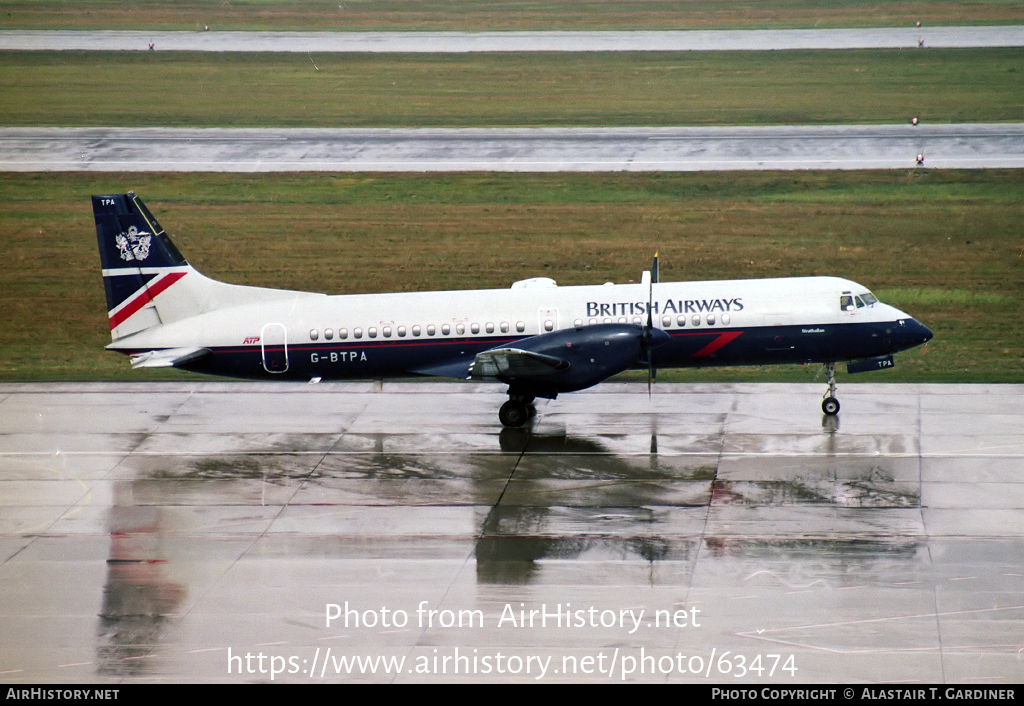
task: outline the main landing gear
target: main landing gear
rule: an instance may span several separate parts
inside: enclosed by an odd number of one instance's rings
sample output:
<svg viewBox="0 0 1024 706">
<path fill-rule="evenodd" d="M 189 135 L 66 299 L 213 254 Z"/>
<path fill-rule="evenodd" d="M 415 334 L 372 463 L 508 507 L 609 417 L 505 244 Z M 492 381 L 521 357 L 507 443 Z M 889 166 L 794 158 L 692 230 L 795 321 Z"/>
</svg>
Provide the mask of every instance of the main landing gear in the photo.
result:
<svg viewBox="0 0 1024 706">
<path fill-rule="evenodd" d="M 536 410 L 533 404 L 535 396 L 514 395 L 510 394 L 510 399 L 500 407 L 498 415 L 500 423 L 507 427 L 520 427 L 530 418 L 536 414 Z"/>
<path fill-rule="evenodd" d="M 836 416 L 840 410 L 840 402 L 836 399 L 835 362 L 826 364 L 827 381 L 829 386 L 822 403 L 822 410 L 826 416 Z"/>
</svg>

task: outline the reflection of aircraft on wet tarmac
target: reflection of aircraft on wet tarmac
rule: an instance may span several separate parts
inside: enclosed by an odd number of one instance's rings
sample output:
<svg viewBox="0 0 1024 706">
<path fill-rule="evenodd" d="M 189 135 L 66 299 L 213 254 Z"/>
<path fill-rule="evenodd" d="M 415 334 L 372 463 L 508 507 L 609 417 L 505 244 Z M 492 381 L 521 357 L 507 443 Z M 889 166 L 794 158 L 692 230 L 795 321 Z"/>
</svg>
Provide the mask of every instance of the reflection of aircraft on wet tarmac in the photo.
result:
<svg viewBox="0 0 1024 706">
<path fill-rule="evenodd" d="M 477 578 L 480 583 L 531 583 L 545 562 L 644 560 L 660 572 L 688 572 L 699 552 L 718 557 L 761 559 L 782 577 L 791 570 L 790 561 L 810 555 L 827 564 L 845 565 L 844 571 L 861 576 L 878 573 L 880 560 L 891 570 L 893 562 L 904 563 L 918 552 L 922 542 L 906 532 L 899 515 L 907 508 L 921 506 L 912 459 L 837 456 L 827 452 L 811 457 L 767 459 L 738 453 L 726 461 L 729 470 L 720 476 L 721 453 L 658 453 L 658 433 L 650 429 L 649 452 L 612 453 L 615 443 L 599 437 L 506 428 L 499 434 L 501 451 L 520 455 L 514 474 L 485 518 L 475 548 Z M 774 532 L 760 526 L 768 514 L 785 507 L 797 509 L 798 524 L 788 514 L 781 531 L 777 521 L 769 522 Z M 839 540 L 830 535 L 838 521 L 849 535 Z"/>
<path fill-rule="evenodd" d="M 822 407 L 827 416 L 836 414 L 834 365 L 847 360 L 849 373 L 892 367 L 892 354 L 929 341 L 933 333 L 903 312 L 881 303 L 860 284 L 833 277 L 660 283 L 657 276 L 657 260 L 640 284 L 558 287 L 552 279 L 537 278 L 516 282 L 509 289 L 335 296 L 225 284 L 205 277 L 190 266 L 135 193 L 92 196 L 113 340 L 107 348 L 130 355 L 134 367 L 176 367 L 198 372 L 244 378 L 306 380 L 361 379 L 426 375 L 507 383 L 509 398 L 498 414 L 505 426 L 520 426 L 530 417 L 532 400 L 588 388 L 622 371 L 638 368 L 693 367 L 821 362 L 826 365 L 828 388 Z"/>
</svg>

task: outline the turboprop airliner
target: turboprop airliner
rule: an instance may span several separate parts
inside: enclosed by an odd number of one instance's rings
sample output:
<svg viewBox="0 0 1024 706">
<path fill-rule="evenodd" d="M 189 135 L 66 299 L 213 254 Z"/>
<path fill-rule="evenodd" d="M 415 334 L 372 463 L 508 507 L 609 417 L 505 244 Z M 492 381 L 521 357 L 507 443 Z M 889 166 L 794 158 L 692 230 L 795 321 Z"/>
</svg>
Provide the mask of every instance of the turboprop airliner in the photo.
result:
<svg viewBox="0 0 1024 706">
<path fill-rule="evenodd" d="M 132 368 L 173 367 L 196 372 L 247 379 L 307 381 L 436 376 L 507 384 L 509 400 L 499 409 L 499 421 L 506 426 L 521 426 L 532 416 L 534 400 L 585 389 L 629 369 L 648 369 L 650 383 L 656 368 L 823 363 L 828 377 L 821 410 L 827 415 L 838 414 L 834 365 L 845 361 L 849 373 L 893 367 L 893 354 L 928 342 L 933 332 L 908 315 L 877 300 L 865 287 L 843 278 L 817 277 L 716 281 L 658 282 L 656 256 L 651 271 L 643 273 L 641 283 L 560 287 L 548 277 L 517 281 L 507 289 L 349 295 L 333 295 L 235 285 L 209 279 L 191 267 L 137 195 L 130 193 L 92 196 L 112 339 L 107 348 L 130 356 Z"/>
</svg>

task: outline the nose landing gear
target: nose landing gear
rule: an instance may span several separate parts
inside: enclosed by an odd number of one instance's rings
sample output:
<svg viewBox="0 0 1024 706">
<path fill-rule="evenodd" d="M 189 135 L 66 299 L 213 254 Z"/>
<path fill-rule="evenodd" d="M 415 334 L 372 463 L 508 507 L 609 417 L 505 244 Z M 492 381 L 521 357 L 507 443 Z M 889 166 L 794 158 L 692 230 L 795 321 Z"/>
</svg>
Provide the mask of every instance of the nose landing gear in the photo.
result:
<svg viewBox="0 0 1024 706">
<path fill-rule="evenodd" d="M 834 416 L 838 414 L 840 410 L 840 403 L 836 398 L 835 363 L 827 363 L 826 367 L 827 381 L 829 386 L 822 403 L 822 410 L 826 416 Z"/>
</svg>

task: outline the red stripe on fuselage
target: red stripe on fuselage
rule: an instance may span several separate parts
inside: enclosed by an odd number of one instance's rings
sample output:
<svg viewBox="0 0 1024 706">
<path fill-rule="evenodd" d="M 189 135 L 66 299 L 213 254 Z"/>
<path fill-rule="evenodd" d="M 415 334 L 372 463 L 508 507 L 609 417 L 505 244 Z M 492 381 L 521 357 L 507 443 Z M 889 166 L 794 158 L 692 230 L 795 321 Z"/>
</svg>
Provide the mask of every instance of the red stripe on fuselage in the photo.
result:
<svg viewBox="0 0 1024 706">
<path fill-rule="evenodd" d="M 673 337 L 682 336 L 716 335 L 716 338 L 708 344 L 691 355 L 692 358 L 708 357 L 735 339 L 742 335 L 743 331 L 729 331 L 718 334 L 714 334 L 710 332 L 677 333 L 671 334 Z"/>
<path fill-rule="evenodd" d="M 157 278 L 143 287 L 135 294 L 133 299 L 128 300 L 123 308 L 114 313 L 110 313 L 110 325 L 111 331 L 125 321 L 186 274 L 186 272 L 169 272 L 165 276 Z"/>
</svg>

